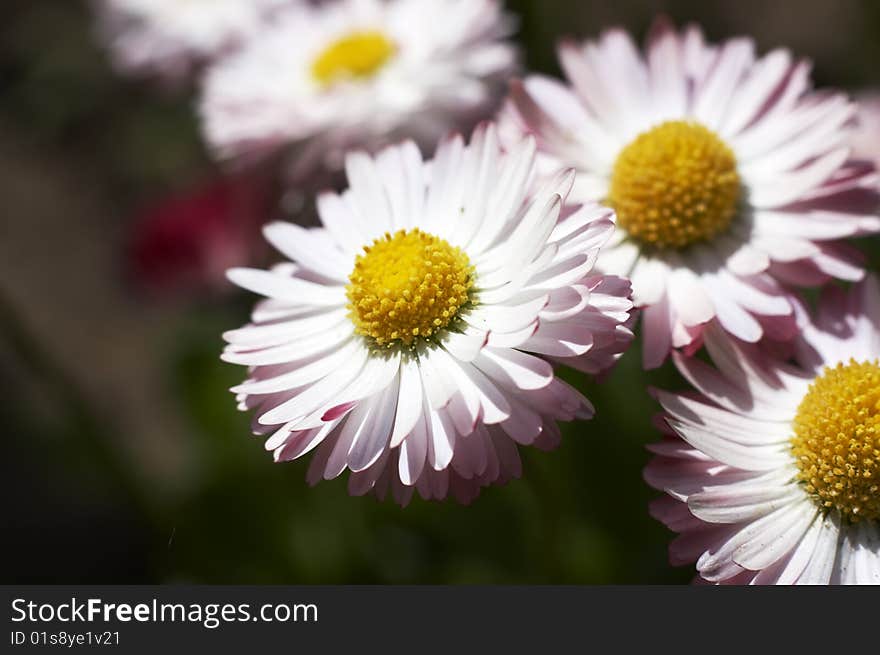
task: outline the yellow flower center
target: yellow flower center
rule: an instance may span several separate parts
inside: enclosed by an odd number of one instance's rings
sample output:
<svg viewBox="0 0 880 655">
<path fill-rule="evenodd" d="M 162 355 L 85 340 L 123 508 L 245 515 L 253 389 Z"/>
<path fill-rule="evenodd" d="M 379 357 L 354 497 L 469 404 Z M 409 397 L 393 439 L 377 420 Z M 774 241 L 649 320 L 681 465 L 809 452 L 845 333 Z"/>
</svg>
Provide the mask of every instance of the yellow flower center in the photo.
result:
<svg viewBox="0 0 880 655">
<path fill-rule="evenodd" d="M 854 522 L 864 519 L 880 520 L 880 365 L 878 361 L 859 363 L 851 359 L 849 363 L 827 368 L 814 380 L 798 408 L 794 423 L 795 436 L 791 438 L 792 451 L 800 471 L 799 478 L 806 490 L 823 509 L 838 509 L 843 516 Z"/>
<path fill-rule="evenodd" d="M 312 75 L 321 84 L 327 86 L 344 79 L 364 79 L 375 75 L 396 51 L 395 44 L 380 32 L 374 31 L 358 31 L 347 34 L 327 47 L 312 63 Z"/>
<path fill-rule="evenodd" d="M 346 290 L 351 318 L 358 332 L 381 346 L 403 345 L 410 346 L 419 339 L 428 339 L 451 324 L 470 301 L 470 293 L 474 283 L 474 270 L 467 255 L 441 238 L 414 229 L 409 231 L 401 230 L 392 235 L 388 233 L 364 248 L 364 254 L 357 256 Z"/>
<path fill-rule="evenodd" d="M 614 165 L 607 202 L 616 210 L 618 223 L 633 239 L 657 248 L 683 248 L 696 242 L 711 239 L 728 228 L 736 213 L 740 195 L 740 181 L 733 152 L 714 132 L 696 123 L 669 120 L 639 135 L 621 151 Z"/>
</svg>

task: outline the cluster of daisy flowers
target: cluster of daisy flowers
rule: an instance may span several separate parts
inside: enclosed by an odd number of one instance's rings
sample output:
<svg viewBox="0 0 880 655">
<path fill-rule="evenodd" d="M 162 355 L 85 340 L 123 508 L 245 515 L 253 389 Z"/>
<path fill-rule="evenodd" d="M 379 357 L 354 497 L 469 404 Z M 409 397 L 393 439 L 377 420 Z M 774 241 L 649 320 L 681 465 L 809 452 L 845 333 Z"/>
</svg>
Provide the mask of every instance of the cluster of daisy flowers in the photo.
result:
<svg viewBox="0 0 880 655">
<path fill-rule="evenodd" d="M 263 234 L 287 260 L 267 270 L 241 267 L 227 271 L 231 282 L 262 296 L 246 326 L 226 333 L 223 360 L 247 367 L 247 378 L 233 389 L 241 409 L 253 413 L 253 428 L 279 463 L 311 454 L 309 483 L 348 474 L 349 491 L 407 503 L 413 498 L 474 500 L 482 488 L 521 476 L 520 446 L 551 449 L 560 442 L 559 422 L 589 419 L 595 411 L 589 400 L 558 376 L 560 366 L 597 376 L 609 370 L 639 334 L 645 369 L 660 367 L 668 357 L 694 390 L 681 393 L 652 390 L 663 409 L 645 480 L 665 494 L 650 507 L 653 515 L 679 534 L 669 550 L 673 564 L 695 562 L 699 580 L 714 583 L 880 583 L 880 287 L 848 240 L 880 232 L 880 119 L 839 92 L 812 89 L 809 63 L 782 49 L 759 55 L 749 37 L 708 44 L 700 30 L 657 20 L 642 49 L 621 29 L 605 31 L 597 40 L 560 42 L 558 56 L 565 80 L 520 73 L 511 36 L 516 23 L 495 0 L 246 0 L 104 0 L 101 25 L 120 66 L 167 76 L 187 70 L 199 79 L 199 113 L 207 143 L 224 165 L 277 159 L 293 184 L 322 171 L 343 171 L 347 182 L 315 196 L 320 227 L 270 221 Z M 826 288 L 813 309 L 800 292 L 822 286 Z"/>
</svg>

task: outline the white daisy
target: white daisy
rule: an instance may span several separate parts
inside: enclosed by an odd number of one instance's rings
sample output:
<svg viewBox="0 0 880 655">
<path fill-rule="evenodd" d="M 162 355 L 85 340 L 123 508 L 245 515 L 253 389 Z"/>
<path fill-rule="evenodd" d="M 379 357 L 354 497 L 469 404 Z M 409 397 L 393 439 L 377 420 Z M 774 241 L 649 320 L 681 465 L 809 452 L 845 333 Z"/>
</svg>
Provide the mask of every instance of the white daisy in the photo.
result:
<svg viewBox="0 0 880 655">
<path fill-rule="evenodd" d="M 592 374 L 608 368 L 633 338 L 626 324 L 631 308 L 628 281 L 591 274 L 599 249 L 613 231 L 613 212 L 593 204 L 560 217 L 560 209 L 574 179 L 571 170 L 555 178 L 528 203 L 525 199 L 534 163 L 535 142 L 527 138 L 510 152 L 501 153 L 494 125 L 479 127 L 468 147 L 457 136 L 441 142 L 434 162 L 424 163 L 413 141 L 385 149 L 374 159 L 363 153 L 349 154 L 345 163 L 350 188 L 340 194 L 326 193 L 317 200 L 323 229 L 307 229 L 288 223 L 273 223 L 264 230 L 268 241 L 293 261 L 270 270 L 232 269 L 228 277 L 238 285 L 267 297 L 254 311 L 251 324 L 226 334 L 225 361 L 250 366 L 249 379 L 235 388 L 242 409 L 255 409 L 254 427 L 279 462 L 316 450 L 307 479 L 313 483 L 351 469 L 350 493 L 390 492 L 403 505 L 417 488 L 424 498 L 443 498 L 450 492 L 465 503 L 477 495 L 481 487 L 520 475 L 517 443 L 553 448 L 560 437 L 555 421 L 590 417 L 594 410 L 582 395 L 554 375 L 553 364 L 560 362 Z"/>
<path fill-rule="evenodd" d="M 93 0 L 98 18 L 103 40 L 107 42 L 116 65 L 125 72 L 152 73 L 175 79 L 185 76 L 196 66 L 229 51 L 260 30 L 275 11 L 284 6 L 295 5 L 304 0 Z"/>
<path fill-rule="evenodd" d="M 246 48 L 209 70 L 200 107 L 206 139 L 221 158 L 256 157 L 288 145 L 292 150 L 292 177 L 299 178 L 318 167 L 339 170 L 345 150 L 355 148 L 371 150 L 407 137 L 431 147 L 453 127 L 471 126 L 491 113 L 517 61 L 516 49 L 503 39 L 513 31 L 514 23 L 496 0 L 340 0 L 287 11 Z"/>
<path fill-rule="evenodd" d="M 767 355 L 763 349 L 731 340 L 714 326 L 706 331 L 706 345 L 717 369 L 695 358 L 673 355 L 678 368 L 699 391 L 698 396 L 658 392 L 668 425 L 675 434 L 650 449 L 658 455 L 644 471 L 648 483 L 670 495 L 654 503 L 651 514 L 681 534 L 670 547 L 670 558 L 675 565 L 696 560 L 700 577 L 711 582 L 768 584 L 880 584 L 880 287 L 873 276 L 846 292 L 836 286 L 825 293 L 815 322 L 803 314 L 803 333 L 796 342 L 796 365 Z"/>
<path fill-rule="evenodd" d="M 658 367 L 672 347 L 698 348 L 703 327 L 715 317 L 727 331 L 746 342 L 793 336 L 793 310 L 780 285 L 815 285 L 832 278 L 858 280 L 863 276 L 856 253 L 838 240 L 880 230 L 877 214 L 876 172 L 871 164 L 849 161 L 848 138 L 854 107 L 842 94 L 811 91 L 808 62 L 795 60 L 787 50 L 776 50 L 758 59 L 752 39 L 736 38 L 716 46 L 706 44 L 699 29 L 691 26 L 678 34 L 667 22 L 659 21 L 651 32 L 644 56 L 625 32 L 609 30 L 596 41 L 560 44 L 559 59 L 571 85 L 535 75 L 514 87 L 504 114 L 504 134 L 527 131 L 536 135 L 545 170 L 573 166 L 579 173 L 570 201 L 604 201 L 616 210 L 618 230 L 596 266 L 606 272 L 632 277 L 635 305 L 644 307 L 644 365 Z"/>
</svg>

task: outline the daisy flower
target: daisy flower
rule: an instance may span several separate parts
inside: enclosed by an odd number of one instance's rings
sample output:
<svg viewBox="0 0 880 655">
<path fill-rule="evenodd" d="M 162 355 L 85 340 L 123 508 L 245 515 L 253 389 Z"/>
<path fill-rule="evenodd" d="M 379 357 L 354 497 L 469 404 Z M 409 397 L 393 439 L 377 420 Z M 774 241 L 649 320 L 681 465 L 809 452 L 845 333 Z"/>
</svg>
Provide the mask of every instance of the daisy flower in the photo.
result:
<svg viewBox="0 0 880 655">
<path fill-rule="evenodd" d="M 179 79 L 187 75 L 194 67 L 231 50 L 262 28 L 274 11 L 286 5 L 298 4 L 299 0 L 94 0 L 103 40 L 107 42 L 117 66 L 126 72 L 158 74 L 169 79 Z"/>
<path fill-rule="evenodd" d="M 556 420 L 588 419 L 594 411 L 587 399 L 553 374 L 558 362 L 592 374 L 608 368 L 633 338 L 626 325 L 631 307 L 628 281 L 591 273 L 600 248 L 613 232 L 613 213 L 595 204 L 559 216 L 573 181 L 571 170 L 554 178 L 527 203 L 534 160 L 535 142 L 528 138 L 507 153 L 500 150 L 494 125 L 478 127 L 468 147 L 457 135 L 440 143 L 434 162 L 424 163 L 413 141 L 385 149 L 374 158 L 359 152 L 345 158 L 349 188 L 341 194 L 327 192 L 317 199 L 322 228 L 307 229 L 288 223 L 271 223 L 264 232 L 268 240 L 292 261 L 269 270 L 232 269 L 227 276 L 237 285 L 267 297 L 255 308 L 250 325 L 227 333 L 223 360 L 250 367 L 248 380 L 233 389 L 243 410 L 255 410 L 253 426 L 277 461 L 291 460 L 315 450 L 307 480 L 331 479 L 350 469 L 349 492 L 358 495 L 374 490 L 406 505 L 415 488 L 425 499 L 452 495 L 467 503 L 485 486 L 520 475 L 517 444 L 551 448 L 560 440 Z"/>
<path fill-rule="evenodd" d="M 715 317 L 726 331 L 747 342 L 756 342 L 765 337 L 784 340 L 794 335 L 793 309 L 781 285 L 817 285 L 830 279 L 859 280 L 863 275 L 856 253 L 839 240 L 880 230 L 876 209 L 876 172 L 871 164 L 850 161 L 848 142 L 854 107 L 841 93 L 811 91 L 809 65 L 781 49 L 757 58 L 752 39 L 738 38 L 709 46 L 696 26 L 677 32 L 662 19 L 653 27 L 643 55 L 626 33 L 616 29 L 583 44 L 563 42 L 558 55 L 570 84 L 537 75 L 515 84 L 503 114 L 504 134 L 532 133 L 537 137 L 544 171 L 572 167 L 579 172 L 570 202 L 601 200 L 616 210 L 618 230 L 596 266 L 603 271 L 632 278 L 635 305 L 644 307 L 644 363 L 649 369 L 660 365 L 672 348 L 698 349 L 703 328 Z"/>
<path fill-rule="evenodd" d="M 880 584 L 880 287 L 873 275 L 847 292 L 836 286 L 825 291 L 815 321 L 802 309 L 803 333 L 796 341 L 794 363 L 771 357 L 754 346 L 729 339 L 713 325 L 706 332 L 706 347 L 717 369 L 697 359 L 674 354 L 677 367 L 700 393 L 689 396 L 658 392 L 671 435 L 651 448 L 657 455 L 645 470 L 646 481 L 669 495 L 653 503 L 652 514 L 681 535 L 672 543 L 669 554 L 674 565 L 694 561 L 701 578 L 712 582 L 767 584 Z"/>
<path fill-rule="evenodd" d="M 430 148 L 453 127 L 470 127 L 493 112 L 509 75 L 515 70 L 517 55 L 514 46 L 503 39 L 514 30 L 514 22 L 495 0 L 340 0 L 288 10 L 244 49 L 213 67 L 208 73 L 201 102 L 201 113 L 206 139 L 221 158 L 255 157 L 290 146 L 294 180 L 318 169 L 340 170 L 346 149 L 374 149 L 408 137 Z"/>
</svg>

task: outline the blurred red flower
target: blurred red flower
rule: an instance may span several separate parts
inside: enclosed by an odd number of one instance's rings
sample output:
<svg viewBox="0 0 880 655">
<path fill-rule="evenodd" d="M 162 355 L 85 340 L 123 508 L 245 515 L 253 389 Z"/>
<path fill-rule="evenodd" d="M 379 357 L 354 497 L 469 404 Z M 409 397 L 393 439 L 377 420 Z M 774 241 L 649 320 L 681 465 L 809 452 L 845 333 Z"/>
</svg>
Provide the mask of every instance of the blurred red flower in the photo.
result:
<svg viewBox="0 0 880 655">
<path fill-rule="evenodd" d="M 270 218 L 272 194 L 269 181 L 261 176 L 242 175 L 209 180 L 195 188 L 162 200 L 142 211 L 135 219 L 129 243 L 127 265 L 136 285 L 146 291 L 163 295 L 209 291 L 218 292 L 231 288 L 223 275 L 228 267 L 252 263 L 262 250 L 261 227 Z"/>
</svg>

